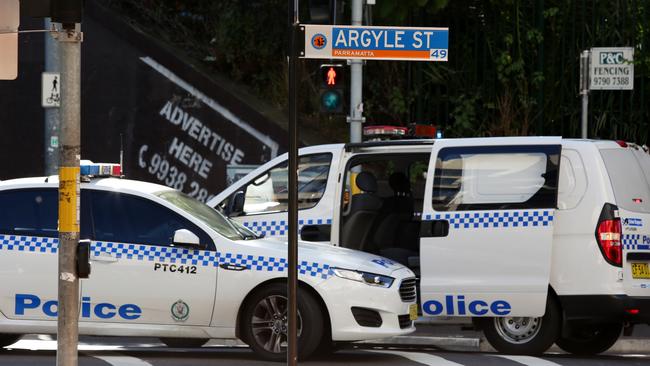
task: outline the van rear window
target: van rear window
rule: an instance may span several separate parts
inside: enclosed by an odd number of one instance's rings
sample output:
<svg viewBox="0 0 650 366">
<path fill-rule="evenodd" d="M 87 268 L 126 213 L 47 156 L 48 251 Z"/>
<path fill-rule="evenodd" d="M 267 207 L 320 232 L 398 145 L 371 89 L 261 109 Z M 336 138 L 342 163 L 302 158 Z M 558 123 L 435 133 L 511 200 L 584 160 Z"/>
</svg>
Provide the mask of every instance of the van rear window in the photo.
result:
<svg viewBox="0 0 650 366">
<path fill-rule="evenodd" d="M 617 206 L 626 210 L 636 212 L 650 213 L 650 187 L 642 169 L 633 152 L 631 149 L 616 148 L 614 149 L 605 149 L 599 150 L 604 161 L 610 179 L 612 184 Z"/>
</svg>

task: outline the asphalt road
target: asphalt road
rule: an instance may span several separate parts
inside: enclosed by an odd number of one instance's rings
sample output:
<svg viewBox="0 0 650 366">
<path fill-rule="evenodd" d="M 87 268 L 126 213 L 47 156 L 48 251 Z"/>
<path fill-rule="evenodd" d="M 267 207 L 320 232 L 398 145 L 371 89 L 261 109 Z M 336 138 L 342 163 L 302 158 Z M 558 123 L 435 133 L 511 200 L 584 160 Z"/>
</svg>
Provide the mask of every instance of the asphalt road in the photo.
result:
<svg viewBox="0 0 650 366">
<path fill-rule="evenodd" d="M 523 365 L 540 366 L 627 365 L 650 365 L 650 349 L 644 354 L 628 354 L 624 355 L 610 354 L 593 357 L 579 357 L 563 354 L 547 354 L 542 357 L 510 356 L 491 353 L 469 352 L 453 352 L 422 348 L 395 348 L 356 347 L 342 350 L 325 357 L 317 357 L 301 363 L 307 365 L 346 365 L 363 366 L 426 365 L 447 366 L 472 365 L 498 366 L 519 366 Z M 282 364 L 261 361 L 247 347 L 217 346 L 207 346 L 197 349 L 169 349 L 152 339 L 84 338 L 80 345 L 80 365 L 95 366 L 119 365 L 126 366 L 189 366 L 248 365 L 257 366 Z M 0 365 L 32 366 L 55 365 L 55 353 L 56 343 L 47 336 L 31 336 L 0 352 Z"/>
</svg>

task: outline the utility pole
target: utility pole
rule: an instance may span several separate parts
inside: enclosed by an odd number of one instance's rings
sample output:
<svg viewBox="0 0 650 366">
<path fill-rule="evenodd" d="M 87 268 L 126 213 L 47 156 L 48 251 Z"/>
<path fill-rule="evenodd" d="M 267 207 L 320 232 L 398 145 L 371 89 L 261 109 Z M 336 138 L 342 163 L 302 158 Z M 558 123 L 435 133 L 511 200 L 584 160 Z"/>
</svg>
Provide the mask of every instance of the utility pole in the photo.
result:
<svg viewBox="0 0 650 366">
<path fill-rule="evenodd" d="M 60 89 L 61 93 L 61 120 L 59 186 L 59 231 L 58 262 L 59 266 L 58 289 L 57 366 L 76 366 L 78 362 L 77 345 L 78 341 L 79 297 L 79 280 L 76 268 L 76 256 L 79 239 L 80 175 L 80 120 L 81 44 L 82 40 L 81 25 L 81 0 L 58 0 L 53 6 L 53 21 L 61 22 L 61 29 L 54 34 L 59 43 L 61 74 Z"/>
<path fill-rule="evenodd" d="M 362 141 L 363 106 L 362 97 L 363 75 L 363 60 L 357 59 L 349 60 L 350 68 L 350 114 L 347 119 L 350 126 L 350 142 L 354 143 Z M 357 26 L 362 25 L 363 11 L 363 6 L 364 0 L 352 0 L 352 7 L 351 11 L 352 25 Z"/>
<path fill-rule="evenodd" d="M 45 119 L 44 138 L 45 175 L 49 176 L 57 174 L 58 169 L 59 145 L 58 141 L 60 126 L 59 108 L 44 108 Z M 59 72 L 60 68 L 59 63 L 59 58 L 58 45 L 56 41 L 53 37 L 46 33 L 45 36 L 45 72 Z M 47 30 L 52 28 L 51 18 L 44 18 L 44 28 Z"/>
<path fill-rule="evenodd" d="M 288 307 L 287 354 L 287 366 L 297 366 L 298 348 L 297 318 L 298 320 L 297 300 L 298 282 L 297 278 L 298 248 L 298 170 L 298 151 L 297 126 L 298 70 L 299 66 L 298 57 L 299 13 L 299 0 L 289 0 L 289 12 L 288 16 L 289 30 L 289 66 L 288 70 L 289 78 L 288 94 L 289 100 L 289 129 L 288 190 L 289 195 L 288 220 L 288 256 L 287 260 L 288 284 L 287 303 Z"/>
<path fill-rule="evenodd" d="M 588 138 L 588 112 L 589 90 L 589 72 L 590 50 L 583 50 L 580 56 L 580 93 L 582 96 L 582 103 L 581 126 L 581 138 L 585 139 Z"/>
</svg>

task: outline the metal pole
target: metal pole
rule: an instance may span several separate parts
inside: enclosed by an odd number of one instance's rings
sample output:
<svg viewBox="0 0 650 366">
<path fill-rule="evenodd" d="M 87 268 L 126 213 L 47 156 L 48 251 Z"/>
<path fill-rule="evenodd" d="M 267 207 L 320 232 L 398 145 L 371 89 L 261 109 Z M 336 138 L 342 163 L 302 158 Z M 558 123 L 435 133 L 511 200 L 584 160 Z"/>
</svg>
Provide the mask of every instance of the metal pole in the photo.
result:
<svg viewBox="0 0 650 366">
<path fill-rule="evenodd" d="M 588 138 L 588 107 L 589 79 L 589 70 L 590 50 L 585 50 L 581 53 L 580 60 L 580 93 L 582 96 L 581 128 L 581 137 L 585 139 Z"/>
<path fill-rule="evenodd" d="M 79 238 L 79 211 L 80 197 L 79 193 L 80 133 L 80 86 L 81 48 L 82 34 L 78 23 L 74 28 L 62 30 L 56 34 L 60 47 L 61 69 L 61 140 L 59 178 L 59 234 L 58 257 L 59 261 L 58 298 L 57 366 L 76 366 L 78 362 L 77 346 L 78 342 L 79 294 L 79 282 L 76 271 L 76 255 Z"/>
<path fill-rule="evenodd" d="M 350 114 L 348 118 L 348 121 L 350 125 L 350 142 L 362 142 L 363 104 L 362 100 L 363 70 L 363 60 L 349 60 L 350 68 L 351 81 L 350 88 Z M 364 0 L 352 0 L 352 25 L 358 26 L 362 25 L 363 7 Z"/>
<path fill-rule="evenodd" d="M 288 297 L 288 324 L 287 341 L 288 345 L 287 356 L 287 365 L 292 366 L 297 365 L 298 350 L 297 323 L 298 318 L 297 301 L 298 282 L 297 277 L 298 249 L 298 196 L 297 192 L 298 184 L 297 172 L 298 168 L 297 109 L 298 87 L 298 60 L 297 55 L 298 51 L 297 36 L 299 32 L 298 0 L 289 0 L 289 84 L 288 88 L 289 96 L 289 135 L 288 188 L 289 192 L 288 223 Z"/>
<path fill-rule="evenodd" d="M 44 108 L 45 117 L 44 140 L 44 151 L 45 175 L 49 176 L 57 174 L 59 157 L 59 144 L 58 137 L 60 125 L 59 108 Z M 58 45 L 56 40 L 49 34 L 45 34 L 45 72 L 60 72 Z M 52 29 L 52 24 L 50 18 L 45 18 L 44 29 Z"/>
<path fill-rule="evenodd" d="M 536 99 L 538 113 L 536 117 L 536 135 L 543 136 L 544 132 L 544 82 L 537 86 Z M 544 33 L 544 17 L 543 13 L 545 8 L 544 4 L 544 0 L 536 0 L 535 13 L 535 21 L 537 30 L 543 35 Z M 537 63 L 536 67 L 537 71 L 540 75 L 544 75 L 544 42 L 540 42 L 537 51 Z"/>
</svg>

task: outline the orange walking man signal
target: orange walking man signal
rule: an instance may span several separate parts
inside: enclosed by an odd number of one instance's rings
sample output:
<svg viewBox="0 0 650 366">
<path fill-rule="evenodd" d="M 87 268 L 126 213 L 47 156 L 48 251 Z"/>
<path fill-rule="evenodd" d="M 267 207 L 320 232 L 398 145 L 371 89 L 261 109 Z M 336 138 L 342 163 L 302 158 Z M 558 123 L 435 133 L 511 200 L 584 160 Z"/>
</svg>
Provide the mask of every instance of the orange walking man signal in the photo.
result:
<svg viewBox="0 0 650 366">
<path fill-rule="evenodd" d="M 336 85 L 336 79 L 337 73 L 334 69 L 333 67 L 330 67 L 327 73 L 327 85 Z"/>
</svg>

